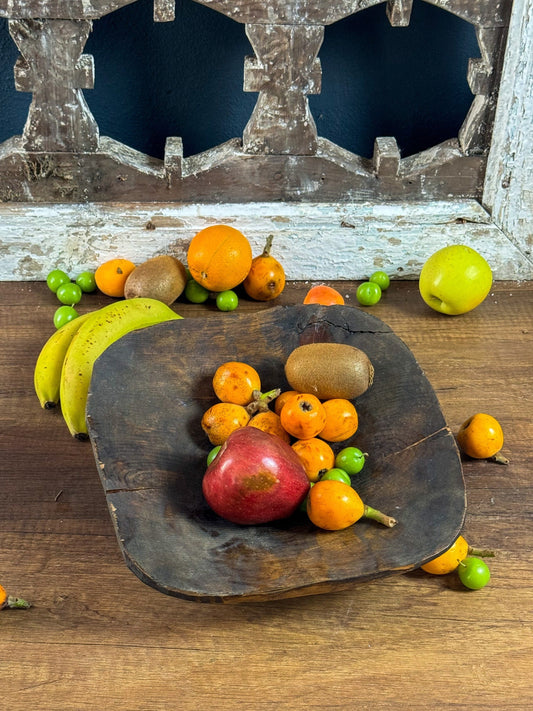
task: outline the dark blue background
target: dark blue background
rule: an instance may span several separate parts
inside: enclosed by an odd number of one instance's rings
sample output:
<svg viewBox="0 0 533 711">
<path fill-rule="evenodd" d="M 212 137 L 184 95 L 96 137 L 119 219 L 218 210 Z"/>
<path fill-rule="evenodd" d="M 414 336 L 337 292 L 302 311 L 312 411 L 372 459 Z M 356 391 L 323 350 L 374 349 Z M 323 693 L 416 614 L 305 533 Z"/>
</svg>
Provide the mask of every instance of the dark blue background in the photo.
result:
<svg viewBox="0 0 533 711">
<path fill-rule="evenodd" d="M 84 51 L 95 56 L 95 87 L 84 94 L 102 133 L 150 155 L 162 157 L 166 136 L 182 136 L 185 155 L 195 154 L 234 137 L 240 137 L 255 103 L 256 94 L 242 92 L 244 57 L 253 53 L 243 25 L 191 0 L 176 0 L 176 21 L 169 23 L 153 23 L 153 0 L 138 1 L 96 21 Z M 404 157 L 456 136 L 473 98 L 466 81 L 468 58 L 480 56 L 473 27 L 452 14 L 420 0 L 415 0 L 410 25 L 406 28 L 392 28 L 385 16 L 385 4 L 374 6 L 326 28 L 324 42 L 319 54 L 322 65 L 322 93 L 308 97 L 319 134 L 357 154 L 371 157 L 375 136 L 395 136 Z M 0 20 L 0 142 L 22 132 L 31 95 L 14 91 L 13 67 L 19 52 L 9 34 L 6 20 Z"/>
</svg>

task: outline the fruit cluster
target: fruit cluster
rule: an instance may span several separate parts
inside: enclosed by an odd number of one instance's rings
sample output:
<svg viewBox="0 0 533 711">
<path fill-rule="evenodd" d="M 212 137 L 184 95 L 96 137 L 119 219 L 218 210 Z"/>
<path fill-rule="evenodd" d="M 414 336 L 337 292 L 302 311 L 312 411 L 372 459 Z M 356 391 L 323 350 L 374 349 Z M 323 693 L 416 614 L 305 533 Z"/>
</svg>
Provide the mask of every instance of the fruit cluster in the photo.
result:
<svg viewBox="0 0 533 711">
<path fill-rule="evenodd" d="M 192 238 L 187 251 L 187 267 L 177 258 L 171 255 L 160 255 L 149 259 L 137 266 L 132 261 L 122 258 L 114 258 L 101 263 L 94 273 L 86 271 L 79 275 L 74 283 L 62 269 L 53 269 L 47 276 L 48 286 L 65 306 L 58 309 L 54 318 L 56 328 L 79 316 L 74 307 L 80 300 L 83 292 L 93 291 L 97 288 L 104 294 L 113 298 L 131 299 L 141 297 L 157 299 L 168 305 L 177 300 L 182 294 L 187 301 L 198 304 L 204 303 L 210 298 L 214 299 L 218 309 L 222 311 L 233 311 L 238 307 L 239 299 L 236 289 L 240 284 L 251 300 L 268 301 L 276 298 L 285 288 L 285 274 L 282 264 L 270 254 L 274 235 L 269 235 L 262 253 L 252 259 L 252 248 L 247 238 L 237 229 L 224 225 L 212 225 L 200 231 Z"/>
<path fill-rule="evenodd" d="M 34 387 L 42 407 L 49 410 L 61 402 L 61 412 L 71 434 L 78 439 L 87 439 L 87 427 L 85 413 L 87 397 L 94 363 L 107 347 L 130 331 L 165 321 L 182 318 L 160 301 L 146 297 L 115 302 L 69 321 L 54 332 L 43 346 L 37 359 L 34 371 Z"/>
<path fill-rule="evenodd" d="M 54 269 L 47 276 L 47 286 L 55 294 L 63 306 L 58 307 L 53 318 L 54 325 L 57 329 L 79 316 L 78 312 L 73 307 L 80 302 L 83 293 L 90 293 L 96 290 L 96 284 L 95 275 L 89 271 L 83 271 L 72 281 L 68 274 L 64 271 L 60 269 Z"/>
<path fill-rule="evenodd" d="M 475 549 L 469 546 L 463 535 L 459 535 L 450 548 L 442 554 L 421 566 L 425 572 L 436 575 L 442 575 L 457 571 L 460 580 L 465 587 L 475 590 L 483 588 L 490 580 L 490 570 L 482 557 L 490 557 L 494 555 L 492 551 Z"/>
<path fill-rule="evenodd" d="M 204 483 L 204 494 L 212 508 L 223 516 L 238 523 L 258 523 L 257 515 L 251 517 L 242 509 L 251 506 L 249 499 L 257 501 L 259 488 L 264 499 L 267 488 L 271 497 L 275 476 L 268 487 L 262 479 L 260 486 L 249 482 L 251 444 L 248 452 L 243 446 L 241 456 L 246 487 L 241 483 L 234 495 L 242 510 L 234 512 L 234 502 L 227 502 L 228 488 L 226 481 L 226 500 L 221 503 L 216 486 L 212 485 L 213 471 L 224 456 L 228 458 L 227 448 L 235 443 L 235 432 L 240 432 L 239 439 L 244 442 L 243 429 L 255 428 L 265 433 L 264 450 L 274 445 L 268 438 L 275 438 L 277 453 L 288 463 L 296 455 L 300 470 L 306 474 L 307 490 L 296 489 L 300 498 L 292 500 L 289 509 L 290 514 L 298 508 L 306 510 L 311 521 L 321 529 L 338 530 L 350 526 L 362 517 L 373 518 L 390 527 L 396 524 L 395 520 L 364 504 L 352 485 L 351 476 L 360 472 L 365 463 L 365 454 L 357 447 L 347 445 L 335 454 L 332 443 L 344 443 L 354 435 L 358 428 L 358 415 L 354 404 L 345 397 L 337 397 L 321 400 L 315 394 L 293 390 L 272 390 L 262 393 L 260 374 L 246 362 L 230 361 L 219 366 L 215 372 L 212 381 L 214 391 L 219 401 L 204 412 L 201 422 L 202 428 L 213 446 L 207 458 L 209 484 Z M 285 369 L 289 379 L 298 373 L 286 365 Z M 262 517 L 260 523 L 275 519 Z M 263 464 L 262 476 L 269 467 Z M 322 389 L 315 384 L 315 390 L 319 393 Z M 315 344 L 321 346 L 338 344 Z M 276 506 L 276 519 L 279 512 Z"/>
</svg>

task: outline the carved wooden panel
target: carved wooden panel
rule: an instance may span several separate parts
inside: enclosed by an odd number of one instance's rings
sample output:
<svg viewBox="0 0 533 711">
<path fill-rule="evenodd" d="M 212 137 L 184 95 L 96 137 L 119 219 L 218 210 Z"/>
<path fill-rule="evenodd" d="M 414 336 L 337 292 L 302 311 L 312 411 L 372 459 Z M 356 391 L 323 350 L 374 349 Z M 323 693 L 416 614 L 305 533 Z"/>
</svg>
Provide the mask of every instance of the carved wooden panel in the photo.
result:
<svg viewBox="0 0 533 711">
<path fill-rule="evenodd" d="M 321 90 L 320 50 L 326 26 L 380 3 L 390 23 L 399 28 L 409 25 L 413 0 L 239 0 L 193 0 L 243 24 L 255 55 L 243 59 L 243 89 L 259 96 L 242 135 L 198 155 L 185 158 L 180 137 L 168 136 L 163 160 L 152 158 L 100 134 L 81 90 L 91 88 L 98 69 L 83 51 L 94 21 L 133 0 L 0 0 L 0 15 L 9 19 L 9 31 L 21 54 L 14 68 L 16 89 L 33 93 L 23 136 L 15 136 L 0 145 L 0 202 L 72 203 L 101 201 L 176 202 L 327 201 L 400 200 L 481 197 L 497 98 L 512 0 L 424 0 L 475 25 L 481 57 L 471 59 L 467 77 L 474 99 L 457 137 L 413 156 L 402 158 L 394 136 L 376 137 L 373 160 L 363 159 L 318 135 L 307 97 Z M 174 0 L 154 0 L 154 21 L 175 21 Z"/>
</svg>

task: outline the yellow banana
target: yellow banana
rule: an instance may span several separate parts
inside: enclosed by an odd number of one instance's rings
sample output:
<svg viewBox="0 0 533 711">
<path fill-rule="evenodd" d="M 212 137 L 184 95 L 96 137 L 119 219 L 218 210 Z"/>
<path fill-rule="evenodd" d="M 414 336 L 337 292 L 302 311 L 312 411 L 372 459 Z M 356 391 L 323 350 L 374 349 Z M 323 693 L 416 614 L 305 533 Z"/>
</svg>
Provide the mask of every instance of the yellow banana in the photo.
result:
<svg viewBox="0 0 533 711">
<path fill-rule="evenodd" d="M 37 359 L 34 371 L 34 387 L 42 408 L 51 409 L 59 403 L 61 373 L 64 359 L 69 346 L 74 336 L 83 323 L 87 320 L 91 313 L 80 316 L 67 323 L 53 333 L 43 346 Z"/>
<path fill-rule="evenodd" d="M 73 437 L 83 440 L 87 439 L 87 430 L 85 410 L 89 387 L 95 360 L 114 342 L 129 332 L 165 321 L 182 318 L 162 302 L 151 298 L 135 298 L 127 300 L 115 302 L 94 312 L 78 331 L 72 340 L 64 360 L 60 384 L 60 400 L 63 417 Z"/>
</svg>

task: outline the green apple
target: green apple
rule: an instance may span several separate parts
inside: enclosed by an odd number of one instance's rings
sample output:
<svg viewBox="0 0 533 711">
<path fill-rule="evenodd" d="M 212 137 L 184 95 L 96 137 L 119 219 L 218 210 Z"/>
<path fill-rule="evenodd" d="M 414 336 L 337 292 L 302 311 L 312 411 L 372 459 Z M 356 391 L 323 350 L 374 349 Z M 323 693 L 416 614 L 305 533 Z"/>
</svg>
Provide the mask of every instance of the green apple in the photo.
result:
<svg viewBox="0 0 533 711">
<path fill-rule="evenodd" d="M 425 262 L 420 273 L 419 282 L 419 290 L 423 299 L 430 307 L 439 312 L 449 315 L 458 315 L 470 311 L 479 305 L 487 296 L 492 285 L 492 272 L 489 265 L 482 255 L 470 247 L 463 245 L 450 245 L 437 251 Z"/>
</svg>

